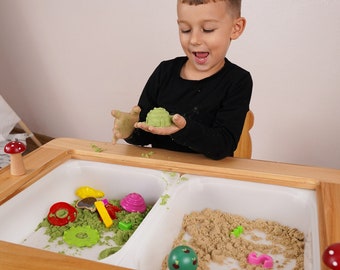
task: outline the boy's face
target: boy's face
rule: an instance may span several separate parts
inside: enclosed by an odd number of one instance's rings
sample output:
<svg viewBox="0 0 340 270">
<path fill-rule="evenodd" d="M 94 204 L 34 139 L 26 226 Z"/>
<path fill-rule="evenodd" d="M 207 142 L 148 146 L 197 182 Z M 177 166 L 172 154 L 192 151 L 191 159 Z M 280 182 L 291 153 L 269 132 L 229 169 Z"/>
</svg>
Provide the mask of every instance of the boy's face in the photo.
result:
<svg viewBox="0 0 340 270">
<path fill-rule="evenodd" d="M 185 67 L 185 74 L 191 79 L 199 79 L 210 76 L 220 70 L 224 64 L 224 59 L 230 45 L 231 40 L 236 39 L 242 32 L 245 25 L 245 18 L 234 18 L 225 1 L 210 2 L 205 4 L 195 5 L 184 4 L 179 1 L 177 3 L 177 9 L 179 32 L 180 42 L 185 53 L 189 59 Z"/>
</svg>

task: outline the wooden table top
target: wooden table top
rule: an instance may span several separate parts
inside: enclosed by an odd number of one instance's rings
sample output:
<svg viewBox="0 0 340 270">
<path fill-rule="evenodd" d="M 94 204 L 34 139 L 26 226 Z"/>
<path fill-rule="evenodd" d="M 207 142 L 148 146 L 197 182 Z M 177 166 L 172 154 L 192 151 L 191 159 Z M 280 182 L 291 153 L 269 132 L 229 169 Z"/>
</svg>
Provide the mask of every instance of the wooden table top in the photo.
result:
<svg viewBox="0 0 340 270">
<path fill-rule="evenodd" d="M 0 205 L 8 200 L 68 159 L 75 159 L 88 160 L 130 166 L 149 168 L 166 171 L 227 178 L 306 189 L 315 190 L 317 194 L 319 217 L 320 254 L 329 245 L 336 242 L 340 242 L 340 170 L 256 160 L 231 158 L 227 158 L 217 161 L 208 159 L 202 155 L 176 152 L 159 149 L 152 149 L 154 153 L 147 158 L 145 154 L 149 153 L 151 149 L 123 144 L 113 145 L 109 142 L 103 142 L 66 138 L 60 138 L 51 141 L 24 157 L 24 161 L 27 172 L 24 176 L 12 176 L 8 166 L 0 170 Z M 0 269 L 56 269 L 60 270 L 73 269 L 127 269 L 120 267 L 86 260 L 6 242 L 0 240 Z M 92 145 L 102 148 L 103 152 L 95 152 Z"/>
</svg>

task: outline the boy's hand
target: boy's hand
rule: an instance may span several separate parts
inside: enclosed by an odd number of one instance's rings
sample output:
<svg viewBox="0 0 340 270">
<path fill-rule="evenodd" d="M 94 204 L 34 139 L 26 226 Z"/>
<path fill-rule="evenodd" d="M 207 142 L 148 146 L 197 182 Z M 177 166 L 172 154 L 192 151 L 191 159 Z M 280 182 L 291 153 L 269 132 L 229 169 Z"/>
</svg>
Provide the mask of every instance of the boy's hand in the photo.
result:
<svg viewBox="0 0 340 270">
<path fill-rule="evenodd" d="M 114 118 L 115 118 L 114 122 L 113 135 L 112 143 L 114 144 L 120 139 L 124 139 L 129 137 L 132 133 L 134 129 L 134 124 L 139 121 L 139 116 L 141 109 L 139 106 L 134 106 L 129 113 L 125 112 L 122 112 L 118 110 L 112 110 L 111 113 Z"/>
<path fill-rule="evenodd" d="M 152 133 L 158 135 L 170 135 L 175 133 L 184 128 L 186 124 L 186 121 L 184 117 L 178 114 L 175 114 L 172 118 L 172 125 L 168 127 L 156 127 L 147 125 L 145 122 L 139 122 L 135 123 L 134 127 L 137 128 L 143 129 L 144 131 Z"/>
</svg>

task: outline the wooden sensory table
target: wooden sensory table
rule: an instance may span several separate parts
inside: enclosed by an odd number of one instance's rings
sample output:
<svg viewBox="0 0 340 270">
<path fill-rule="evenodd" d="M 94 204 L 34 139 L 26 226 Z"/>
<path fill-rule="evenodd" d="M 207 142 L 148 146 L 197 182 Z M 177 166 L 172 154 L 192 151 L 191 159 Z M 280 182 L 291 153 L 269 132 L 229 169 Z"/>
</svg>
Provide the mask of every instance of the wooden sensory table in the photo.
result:
<svg viewBox="0 0 340 270">
<path fill-rule="evenodd" d="M 161 170 L 215 177 L 219 177 L 305 189 L 315 190 L 317 195 L 320 247 L 320 255 L 329 244 L 340 242 L 340 170 L 325 168 L 305 166 L 258 160 L 229 158 L 217 161 L 211 160 L 201 155 L 176 152 L 152 148 L 153 154 L 148 156 L 150 149 L 124 144 L 113 145 L 108 142 L 101 142 L 67 138 L 60 138 L 51 141 L 24 157 L 24 162 L 28 173 L 22 176 L 11 176 L 9 167 L 0 170 L 0 205 L 8 200 L 52 170 L 67 160 L 74 159 L 94 161 Z M 73 269 L 82 269 L 86 270 L 101 269 L 111 269 L 122 270 L 126 268 L 86 260 L 6 242 L 0 240 L 0 268 L 4 270 L 13 269 L 52 269 L 64 270 Z M 93 145 L 104 150 L 101 152 L 95 152 Z M 326 269 L 322 264 L 320 269 Z"/>
</svg>

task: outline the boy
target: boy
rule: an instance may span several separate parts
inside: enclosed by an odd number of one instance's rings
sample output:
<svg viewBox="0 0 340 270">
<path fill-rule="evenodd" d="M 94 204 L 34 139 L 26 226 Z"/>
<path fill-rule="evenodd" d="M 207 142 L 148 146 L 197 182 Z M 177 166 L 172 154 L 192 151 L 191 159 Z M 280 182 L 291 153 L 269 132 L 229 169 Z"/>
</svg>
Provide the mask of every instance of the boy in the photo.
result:
<svg viewBox="0 0 340 270">
<path fill-rule="evenodd" d="M 146 84 L 138 102 L 138 106 L 133 107 L 130 113 L 113 110 L 112 114 L 115 118 L 113 134 L 113 144 L 119 139 L 124 139 L 129 143 L 137 145 L 146 145 L 150 144 L 154 147 L 177 151 L 199 153 L 213 159 L 221 159 L 227 156 L 232 156 L 237 146 L 246 114 L 249 109 L 252 87 L 251 75 L 246 71 L 228 61 L 225 57 L 231 42 L 239 37 L 245 28 L 246 20 L 240 16 L 241 0 L 177 0 L 177 9 L 180 43 L 186 56 L 162 62 L 153 73 Z M 164 107 L 172 116 L 172 125 L 168 127 L 158 127 L 148 126 L 145 122 L 147 112 L 156 107 Z"/>
</svg>

